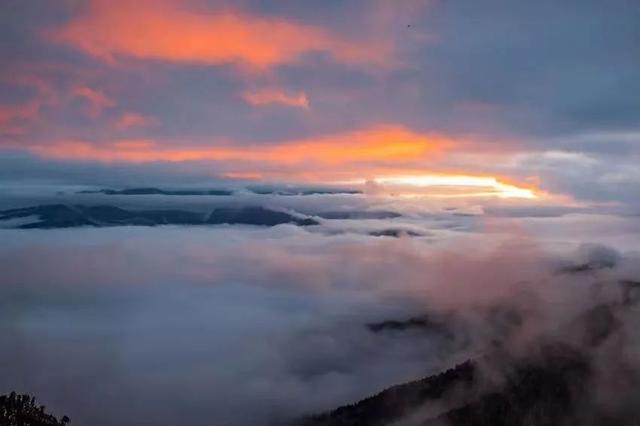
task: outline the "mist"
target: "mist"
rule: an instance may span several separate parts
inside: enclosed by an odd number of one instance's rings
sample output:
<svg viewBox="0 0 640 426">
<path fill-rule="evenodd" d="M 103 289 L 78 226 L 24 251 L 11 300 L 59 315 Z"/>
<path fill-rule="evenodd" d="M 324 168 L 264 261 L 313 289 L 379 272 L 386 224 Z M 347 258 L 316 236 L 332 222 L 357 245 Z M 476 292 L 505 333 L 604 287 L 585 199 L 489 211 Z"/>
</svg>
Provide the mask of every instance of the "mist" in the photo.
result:
<svg viewBox="0 0 640 426">
<path fill-rule="evenodd" d="M 600 246 L 574 244 L 571 249 L 551 249 L 523 232 L 461 233 L 454 243 L 426 239 L 358 237 L 351 234 L 330 235 L 304 230 L 291 224 L 270 228 L 216 226 L 196 231 L 194 227 L 135 227 L 58 230 L 1 230 L 0 281 L 4 346 L 0 362 L 1 391 L 32 392 L 54 412 L 69 415 L 75 423 L 102 425 L 125 423 L 168 425 L 185 422 L 192 424 L 281 424 L 374 394 L 385 387 L 437 372 L 468 358 L 486 353 L 499 341 L 515 358 L 526 351 L 534 341 L 561 333 L 584 312 L 601 303 L 611 305 L 622 300 L 620 282 L 632 282 L 638 275 L 637 254 Z M 403 320 L 426 313 L 448 331 L 416 330 L 374 333 L 366 325 L 387 320 Z M 617 314 L 625 334 L 621 354 L 635 370 L 638 337 L 631 326 L 637 314 L 634 307 Z M 504 325 L 499 312 L 517 312 L 517 326 Z M 561 272 L 592 264 L 594 271 L 567 273 Z"/>
</svg>

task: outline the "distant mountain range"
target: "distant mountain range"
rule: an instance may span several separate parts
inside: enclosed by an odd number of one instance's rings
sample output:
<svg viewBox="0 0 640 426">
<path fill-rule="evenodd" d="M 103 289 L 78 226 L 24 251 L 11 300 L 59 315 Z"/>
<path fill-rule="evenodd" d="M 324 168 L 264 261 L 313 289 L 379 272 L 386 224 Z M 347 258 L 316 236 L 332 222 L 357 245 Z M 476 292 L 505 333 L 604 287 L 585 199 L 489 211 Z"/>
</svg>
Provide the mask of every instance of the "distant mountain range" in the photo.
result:
<svg viewBox="0 0 640 426">
<path fill-rule="evenodd" d="M 437 320 L 426 314 L 409 318 L 405 320 L 387 320 L 369 323 L 365 325 L 371 332 L 375 333 L 392 332 L 415 331 L 446 336 L 453 338 L 453 332 L 445 321 Z"/>
<path fill-rule="evenodd" d="M 350 220 L 367 219 L 392 219 L 401 217 L 402 215 L 396 212 L 383 210 L 352 210 L 348 211 L 329 211 L 318 213 L 318 216 L 328 219 Z"/>
<path fill-rule="evenodd" d="M 318 221 L 307 217 L 299 217 L 283 211 L 273 210 L 258 206 L 240 207 L 224 207 L 216 208 L 208 213 L 204 213 L 181 210 L 130 210 L 108 205 L 87 206 L 83 205 L 52 204 L 0 211 L 0 226 L 25 229 L 34 228 L 65 228 L 87 226 L 101 227 L 130 225 L 145 226 L 168 225 L 203 225 L 236 224 L 263 226 L 273 226 L 286 223 L 302 226 L 317 225 Z"/>
<path fill-rule="evenodd" d="M 232 195 L 234 192 L 230 190 L 220 189 L 196 190 L 197 189 L 174 190 L 165 190 L 153 187 L 146 187 L 142 188 L 131 188 L 119 190 L 110 189 L 90 190 L 79 191 L 78 193 L 86 194 L 99 193 L 109 195 L 184 195 L 201 195 L 224 196 Z"/>
<path fill-rule="evenodd" d="M 111 189 L 83 190 L 77 193 L 84 194 L 126 195 L 159 195 L 182 196 L 228 196 L 233 195 L 236 191 L 229 189 L 162 189 L 155 187 L 137 187 L 139 188 Z M 323 188 L 308 188 L 288 187 L 284 188 L 272 187 L 249 187 L 244 189 L 255 194 L 264 195 L 294 196 L 344 194 L 348 195 L 361 194 L 362 192 L 358 190 Z"/>
<path fill-rule="evenodd" d="M 423 234 L 410 230 L 394 228 L 389 228 L 391 229 L 386 229 L 378 231 L 372 231 L 367 234 L 375 237 L 388 237 L 399 238 L 404 236 L 413 237 L 418 237 L 423 236 Z"/>
<path fill-rule="evenodd" d="M 208 212 L 199 212 L 182 209 L 134 209 L 108 205 L 57 204 L 41 205 L 0 211 L 0 228 L 29 229 L 68 228 L 88 226 L 95 227 L 135 226 L 184 225 L 217 225 L 221 224 L 238 225 L 249 225 L 270 227 L 282 224 L 291 224 L 299 226 L 319 225 L 324 218 L 322 213 L 315 217 L 302 214 L 272 209 L 260 206 L 230 207 L 217 207 Z M 397 228 L 390 228 L 378 230 L 360 232 L 366 235 L 376 237 L 418 237 L 424 235 L 413 231 Z M 340 217 L 352 219 L 359 217 L 396 217 L 396 213 L 381 211 L 355 211 L 351 212 L 343 212 Z M 338 216 L 329 214 L 330 218 Z M 331 231 L 323 230 L 331 235 Z"/>
<path fill-rule="evenodd" d="M 325 188 L 299 188 L 293 187 L 281 188 L 259 187 L 249 187 L 248 190 L 254 193 L 264 195 L 277 195 L 284 196 L 307 195 L 354 195 L 363 193 L 359 190 Z"/>
</svg>

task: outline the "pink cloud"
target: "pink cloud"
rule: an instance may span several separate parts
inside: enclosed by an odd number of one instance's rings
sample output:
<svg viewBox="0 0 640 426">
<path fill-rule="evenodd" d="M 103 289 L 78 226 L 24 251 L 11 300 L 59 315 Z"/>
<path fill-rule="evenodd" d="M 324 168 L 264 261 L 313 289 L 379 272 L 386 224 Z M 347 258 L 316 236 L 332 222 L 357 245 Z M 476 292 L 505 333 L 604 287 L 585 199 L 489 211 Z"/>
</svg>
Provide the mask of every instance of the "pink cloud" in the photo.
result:
<svg viewBox="0 0 640 426">
<path fill-rule="evenodd" d="M 381 64 L 389 60 L 389 45 L 371 39 L 353 40 L 338 35 L 321 27 L 304 24 L 290 19 L 260 16 L 233 9 L 201 10 L 190 10 L 184 2 L 173 0 L 142 0 L 122 2 L 115 2 L 108 0 L 92 0 L 87 4 L 82 13 L 64 26 L 48 34 L 55 40 L 70 45 L 91 55 L 112 62 L 116 54 L 143 59 L 152 59 L 180 62 L 214 64 L 235 64 L 253 68 L 268 68 L 279 64 L 295 62 L 304 54 L 312 52 L 322 52 L 341 62 L 350 63 L 370 63 Z"/>
</svg>

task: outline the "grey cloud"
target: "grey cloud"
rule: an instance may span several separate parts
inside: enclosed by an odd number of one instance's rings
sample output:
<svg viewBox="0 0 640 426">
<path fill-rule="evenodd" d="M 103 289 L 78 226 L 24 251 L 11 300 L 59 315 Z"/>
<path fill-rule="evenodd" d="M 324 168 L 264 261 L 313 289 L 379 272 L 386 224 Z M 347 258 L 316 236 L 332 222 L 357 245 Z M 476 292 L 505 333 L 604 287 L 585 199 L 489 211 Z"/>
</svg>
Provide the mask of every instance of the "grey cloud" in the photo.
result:
<svg viewBox="0 0 640 426">
<path fill-rule="evenodd" d="M 637 168 L 637 159 L 635 155 L 627 156 L 618 155 L 605 156 L 586 153 L 553 152 L 527 155 L 523 156 L 516 166 L 523 174 L 531 174 L 543 177 L 544 187 L 551 191 L 571 195 L 578 199 L 594 201 L 615 201 L 634 209 L 638 208 L 637 200 L 635 196 L 639 189 L 640 175 Z"/>
</svg>

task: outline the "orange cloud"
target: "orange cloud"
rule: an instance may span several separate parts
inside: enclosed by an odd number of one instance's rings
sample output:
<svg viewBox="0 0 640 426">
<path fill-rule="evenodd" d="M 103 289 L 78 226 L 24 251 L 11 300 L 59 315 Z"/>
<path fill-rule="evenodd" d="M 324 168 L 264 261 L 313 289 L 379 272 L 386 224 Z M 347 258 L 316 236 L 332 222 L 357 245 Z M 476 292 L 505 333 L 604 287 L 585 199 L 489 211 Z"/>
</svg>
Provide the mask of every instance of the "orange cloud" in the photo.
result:
<svg viewBox="0 0 640 426">
<path fill-rule="evenodd" d="M 132 112 L 126 112 L 120 117 L 116 123 L 116 127 L 121 130 L 127 129 L 133 127 L 145 127 L 155 123 L 157 121 L 152 117 L 146 116 L 138 113 Z"/>
<path fill-rule="evenodd" d="M 231 174 L 244 175 L 307 177 L 322 175 L 339 178 L 359 176 L 371 170 L 375 162 L 393 165 L 402 162 L 430 158 L 456 142 L 442 135 L 417 133 L 399 125 L 380 125 L 353 131 L 318 137 L 280 142 L 276 144 L 239 146 L 229 144 L 180 146 L 166 144 L 147 139 L 123 140 L 102 144 L 85 141 L 64 141 L 32 145 L 28 149 L 42 156 L 64 159 L 83 159 L 105 161 L 120 161 L 137 162 L 206 160 L 217 161 L 220 168 Z"/>
<path fill-rule="evenodd" d="M 281 18 L 257 16 L 231 9 L 217 10 L 190 10 L 184 1 L 172 0 L 142 0 L 119 2 L 108 0 L 92 0 L 82 13 L 65 26 L 52 32 L 53 39 L 73 46 L 91 55 L 110 61 L 117 55 L 181 62 L 216 64 L 232 63 L 257 68 L 266 68 L 277 64 L 294 62 L 303 54 L 311 52 L 323 52 L 340 61 L 351 63 L 381 63 L 388 55 L 389 49 L 387 45 L 370 41 L 358 42 L 340 37 L 320 27 L 312 26 Z"/>
<path fill-rule="evenodd" d="M 90 115 L 99 115 L 103 109 L 115 106 L 115 102 L 104 94 L 102 91 L 89 88 L 85 86 L 81 86 L 75 88 L 72 93 L 74 96 L 85 99 L 88 103 L 89 109 L 88 111 Z"/>
<path fill-rule="evenodd" d="M 286 141 L 272 144 L 239 146 L 226 143 L 181 146 L 172 143 L 145 139 L 122 139 L 104 143 L 76 140 L 36 144 L 25 147 L 32 152 L 44 157 L 68 160 L 118 161 L 138 163 L 155 162 L 211 161 L 216 174 L 239 179 L 275 179 L 350 184 L 365 184 L 374 193 L 400 194 L 408 196 L 461 197 L 488 197 L 534 199 L 548 195 L 531 182 L 516 181 L 503 176 L 475 171 L 471 168 L 464 170 L 446 169 L 446 158 L 442 155 L 467 146 L 467 141 L 433 133 L 419 133 L 398 125 L 377 125 L 358 130 L 316 137 Z M 9 146 L 5 144 L 5 148 L 26 148 L 17 145 Z"/>
<path fill-rule="evenodd" d="M 262 106 L 277 103 L 309 110 L 309 104 L 307 96 L 304 92 L 288 93 L 282 90 L 275 88 L 267 88 L 253 92 L 246 92 L 242 93 L 242 98 L 248 103 L 255 106 Z"/>
</svg>

